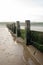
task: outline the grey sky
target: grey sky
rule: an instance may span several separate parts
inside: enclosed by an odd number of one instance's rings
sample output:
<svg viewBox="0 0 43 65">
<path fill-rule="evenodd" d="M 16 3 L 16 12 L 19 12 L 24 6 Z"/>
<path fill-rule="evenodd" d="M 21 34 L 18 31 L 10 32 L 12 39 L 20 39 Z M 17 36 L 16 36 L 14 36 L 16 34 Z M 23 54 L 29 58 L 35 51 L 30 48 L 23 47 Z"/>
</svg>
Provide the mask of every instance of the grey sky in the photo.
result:
<svg viewBox="0 0 43 65">
<path fill-rule="evenodd" d="M 37 21 L 35 22 L 39 21 L 43 21 L 43 0 L 0 0 L 0 22 L 12 21 L 16 21 L 17 20 L 23 21 L 27 19 L 30 19 L 32 21 Z"/>
</svg>

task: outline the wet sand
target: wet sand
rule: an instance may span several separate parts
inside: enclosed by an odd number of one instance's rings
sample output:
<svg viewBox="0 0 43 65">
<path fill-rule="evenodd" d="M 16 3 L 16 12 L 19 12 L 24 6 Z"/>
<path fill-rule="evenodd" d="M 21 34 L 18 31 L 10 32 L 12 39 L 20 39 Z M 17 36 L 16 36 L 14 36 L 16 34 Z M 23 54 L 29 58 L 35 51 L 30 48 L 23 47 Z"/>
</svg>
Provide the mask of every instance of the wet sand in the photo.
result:
<svg viewBox="0 0 43 65">
<path fill-rule="evenodd" d="M 4 26 L 0 27 L 0 65 L 39 65 L 39 64 L 31 55 L 26 46 L 20 43 L 18 43 L 15 41 L 14 41 L 12 36 L 6 26 L 2 27 Z"/>
</svg>

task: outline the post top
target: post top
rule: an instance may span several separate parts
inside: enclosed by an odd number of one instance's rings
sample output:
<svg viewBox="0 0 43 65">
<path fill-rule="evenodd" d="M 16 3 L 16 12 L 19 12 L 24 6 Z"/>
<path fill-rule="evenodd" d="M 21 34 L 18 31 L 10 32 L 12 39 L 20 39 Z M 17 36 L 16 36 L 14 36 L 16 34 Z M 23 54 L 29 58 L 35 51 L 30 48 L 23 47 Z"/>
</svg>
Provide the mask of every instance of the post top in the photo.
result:
<svg viewBox="0 0 43 65">
<path fill-rule="evenodd" d="M 25 20 L 25 22 L 30 22 L 30 20 Z"/>
</svg>

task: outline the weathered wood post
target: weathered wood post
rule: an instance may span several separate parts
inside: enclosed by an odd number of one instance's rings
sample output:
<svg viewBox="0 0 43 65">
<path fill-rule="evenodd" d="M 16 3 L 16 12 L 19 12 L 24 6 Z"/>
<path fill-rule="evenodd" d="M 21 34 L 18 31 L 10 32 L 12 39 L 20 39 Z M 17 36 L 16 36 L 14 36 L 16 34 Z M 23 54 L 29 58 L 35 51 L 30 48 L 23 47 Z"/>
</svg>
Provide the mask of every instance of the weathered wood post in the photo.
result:
<svg viewBox="0 0 43 65">
<path fill-rule="evenodd" d="M 30 20 L 26 20 L 25 22 L 26 26 L 25 30 L 26 28 L 26 45 L 30 45 Z"/>
<path fill-rule="evenodd" d="M 15 33 L 16 33 L 16 27 L 14 22 L 12 25 L 12 32 Z"/>
<path fill-rule="evenodd" d="M 20 29 L 20 24 L 18 20 L 17 22 L 16 31 L 17 37 L 20 37 L 21 36 Z"/>
<path fill-rule="evenodd" d="M 13 33 L 13 24 L 11 24 L 11 29 Z"/>
<path fill-rule="evenodd" d="M 13 25 L 13 32 L 16 33 L 16 27 L 14 22 Z"/>
</svg>

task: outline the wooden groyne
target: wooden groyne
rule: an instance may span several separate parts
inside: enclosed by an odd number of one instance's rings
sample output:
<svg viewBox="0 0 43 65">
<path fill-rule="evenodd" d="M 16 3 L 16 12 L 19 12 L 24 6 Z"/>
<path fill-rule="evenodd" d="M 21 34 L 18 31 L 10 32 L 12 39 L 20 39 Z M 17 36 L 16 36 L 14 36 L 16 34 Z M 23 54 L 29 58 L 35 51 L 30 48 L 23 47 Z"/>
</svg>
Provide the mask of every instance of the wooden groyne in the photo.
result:
<svg viewBox="0 0 43 65">
<path fill-rule="evenodd" d="M 43 52 L 43 32 L 33 31 L 30 30 L 30 20 L 25 20 L 25 29 L 24 30 L 20 29 L 20 22 L 19 21 L 15 21 L 17 22 L 14 26 L 14 23 L 12 24 L 7 25 L 7 27 L 11 30 L 12 30 L 13 33 L 14 31 L 14 35 L 15 33 L 17 37 L 20 37 L 24 39 L 27 46 L 28 45 L 32 45 L 36 47 L 36 48 L 42 52 Z"/>
</svg>

